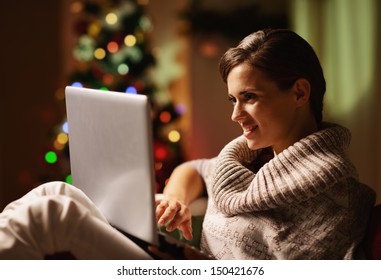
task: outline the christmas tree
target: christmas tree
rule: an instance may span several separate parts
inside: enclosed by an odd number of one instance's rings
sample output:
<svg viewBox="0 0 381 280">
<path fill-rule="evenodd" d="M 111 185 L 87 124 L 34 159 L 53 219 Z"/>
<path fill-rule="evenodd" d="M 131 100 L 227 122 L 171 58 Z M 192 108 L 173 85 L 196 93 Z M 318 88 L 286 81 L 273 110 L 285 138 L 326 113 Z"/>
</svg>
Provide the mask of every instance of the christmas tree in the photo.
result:
<svg viewBox="0 0 381 280">
<path fill-rule="evenodd" d="M 180 104 L 173 104 L 166 89 L 156 87 L 151 74 L 155 67 L 155 57 L 149 42 L 149 35 L 152 29 L 151 22 L 146 14 L 144 1 L 128 0 L 114 0 L 101 3 L 85 2 L 78 1 L 72 4 L 72 11 L 78 13 L 79 17 L 74 29 L 78 39 L 73 50 L 74 66 L 66 85 L 123 92 L 127 94 L 145 94 L 151 99 L 154 145 L 154 154 L 156 182 L 156 189 L 159 193 L 163 188 L 173 168 L 183 161 L 180 139 L 181 133 L 177 126 L 177 120 L 184 112 L 184 107 Z M 45 162 L 52 169 L 61 173 L 58 177 L 54 174 L 44 180 L 60 179 L 71 183 L 68 147 L 69 143 L 67 123 L 65 119 L 55 131 L 52 141 L 52 148 L 45 155 Z M 57 96 L 63 97 L 64 88 L 57 90 Z"/>
</svg>

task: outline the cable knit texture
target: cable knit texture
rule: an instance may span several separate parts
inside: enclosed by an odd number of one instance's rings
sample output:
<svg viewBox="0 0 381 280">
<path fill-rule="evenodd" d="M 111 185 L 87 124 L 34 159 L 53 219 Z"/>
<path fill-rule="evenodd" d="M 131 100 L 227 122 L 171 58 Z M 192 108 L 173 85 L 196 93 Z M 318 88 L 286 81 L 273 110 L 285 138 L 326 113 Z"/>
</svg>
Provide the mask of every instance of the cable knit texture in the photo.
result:
<svg viewBox="0 0 381 280">
<path fill-rule="evenodd" d="M 259 159 L 262 151 L 253 151 L 248 148 L 246 141 L 242 136 L 229 143 L 215 159 L 194 161 L 193 164 L 204 178 L 209 196 L 208 207 L 203 226 L 201 246 L 206 252 L 219 259 L 353 259 L 364 234 L 370 210 L 375 201 L 375 193 L 368 187 L 358 182 L 356 170 L 345 154 L 350 142 L 350 132 L 346 128 L 331 124 L 325 124 L 323 129 L 301 140 L 274 157 L 257 170 L 250 167 Z"/>
</svg>

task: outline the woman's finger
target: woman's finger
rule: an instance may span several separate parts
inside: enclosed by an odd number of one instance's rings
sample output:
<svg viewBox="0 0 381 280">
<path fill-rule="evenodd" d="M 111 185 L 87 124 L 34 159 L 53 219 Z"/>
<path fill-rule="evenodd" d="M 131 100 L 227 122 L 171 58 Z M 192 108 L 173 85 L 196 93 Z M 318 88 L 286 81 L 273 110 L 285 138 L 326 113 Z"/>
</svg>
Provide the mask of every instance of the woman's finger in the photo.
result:
<svg viewBox="0 0 381 280">
<path fill-rule="evenodd" d="M 164 212 L 161 208 L 158 210 L 160 215 L 159 214 L 158 222 L 160 225 L 164 225 L 172 221 L 180 210 L 181 210 L 181 206 L 182 207 L 180 203 L 176 201 L 168 201 L 166 206 L 164 203 Z"/>
</svg>

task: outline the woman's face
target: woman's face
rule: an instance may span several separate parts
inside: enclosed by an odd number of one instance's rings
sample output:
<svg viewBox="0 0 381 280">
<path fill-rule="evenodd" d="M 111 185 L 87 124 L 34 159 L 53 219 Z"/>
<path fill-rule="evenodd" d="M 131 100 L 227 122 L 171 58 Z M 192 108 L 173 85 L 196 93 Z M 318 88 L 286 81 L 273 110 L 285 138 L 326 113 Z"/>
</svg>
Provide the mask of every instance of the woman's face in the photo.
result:
<svg viewBox="0 0 381 280">
<path fill-rule="evenodd" d="M 295 100 L 295 96 L 293 88 L 285 91 L 279 89 L 277 85 L 273 81 L 268 79 L 261 71 L 245 63 L 243 63 L 233 68 L 227 78 L 227 82 L 229 98 L 234 106 L 233 112 L 231 117 L 233 121 L 239 123 L 243 130 L 243 134 L 247 140 L 248 147 L 253 150 L 268 147 L 272 147 L 276 154 L 291 145 L 296 141 L 297 133 L 297 108 Z"/>
</svg>

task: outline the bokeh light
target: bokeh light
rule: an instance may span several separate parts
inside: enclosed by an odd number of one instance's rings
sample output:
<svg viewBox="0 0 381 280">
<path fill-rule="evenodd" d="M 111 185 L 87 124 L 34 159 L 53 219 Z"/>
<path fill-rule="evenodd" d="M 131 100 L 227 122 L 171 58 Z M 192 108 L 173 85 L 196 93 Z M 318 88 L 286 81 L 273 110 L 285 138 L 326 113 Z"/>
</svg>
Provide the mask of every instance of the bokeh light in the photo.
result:
<svg viewBox="0 0 381 280">
<path fill-rule="evenodd" d="M 173 130 L 169 132 L 168 137 L 169 140 L 174 143 L 179 141 L 181 137 L 180 133 L 176 130 Z"/>
<path fill-rule="evenodd" d="M 121 64 L 119 65 L 117 70 L 120 75 L 125 75 L 129 72 L 129 68 L 128 65 L 123 63 L 124 64 Z"/>
<path fill-rule="evenodd" d="M 175 110 L 177 114 L 182 115 L 186 113 L 186 106 L 183 104 L 178 104 L 175 106 Z"/>
<path fill-rule="evenodd" d="M 117 23 L 118 19 L 117 15 L 114 13 L 108 13 L 105 18 L 106 22 L 110 25 L 113 25 Z"/>
<path fill-rule="evenodd" d="M 65 133 L 62 132 L 58 134 L 57 137 L 57 142 L 63 145 L 65 145 L 68 141 L 68 135 Z"/>
<path fill-rule="evenodd" d="M 152 27 L 152 24 L 149 18 L 145 16 L 140 19 L 139 24 L 142 29 L 147 32 L 151 31 Z"/>
<path fill-rule="evenodd" d="M 161 162 L 155 162 L 155 170 L 161 170 L 163 166 L 163 163 Z"/>
<path fill-rule="evenodd" d="M 94 52 L 94 57 L 99 60 L 101 60 L 101 59 L 105 58 L 106 54 L 105 50 L 102 48 L 97 48 Z"/>
<path fill-rule="evenodd" d="M 76 87 L 83 88 L 83 87 L 82 83 L 78 82 L 73 82 L 71 85 L 72 87 Z"/>
<path fill-rule="evenodd" d="M 72 3 L 70 7 L 71 12 L 74 13 L 78 13 L 82 12 L 84 5 L 81 1 L 76 1 Z"/>
<path fill-rule="evenodd" d="M 103 83 L 107 85 L 111 85 L 112 84 L 114 80 L 114 76 L 110 74 L 104 74 L 102 78 Z"/>
<path fill-rule="evenodd" d="M 88 28 L 88 34 L 94 37 L 98 36 L 101 30 L 101 27 L 99 23 L 95 22 L 91 24 L 90 24 Z"/>
<path fill-rule="evenodd" d="M 67 133 L 68 135 L 69 131 L 68 122 L 64 122 L 62 125 L 62 128 L 63 132 Z"/>
<path fill-rule="evenodd" d="M 162 112 L 161 112 L 159 116 L 160 120 L 162 123 L 166 123 L 170 122 L 171 118 L 171 114 L 169 112 L 165 111 L 164 111 Z"/>
<path fill-rule="evenodd" d="M 111 53 L 115 53 L 119 50 L 119 46 L 118 45 L 115 41 L 112 41 L 108 43 L 107 46 L 107 50 Z"/>
<path fill-rule="evenodd" d="M 70 174 L 66 176 L 65 181 L 66 183 L 71 184 L 72 184 L 72 175 Z"/>
<path fill-rule="evenodd" d="M 133 35 L 127 35 L 124 40 L 124 42 L 127 47 L 131 47 L 135 45 L 137 40 L 135 36 Z"/>
<path fill-rule="evenodd" d="M 65 145 L 62 144 L 57 141 L 57 139 L 56 139 L 53 144 L 53 147 L 57 150 L 59 151 L 64 149 Z"/>
<path fill-rule="evenodd" d="M 136 88 L 132 86 L 128 86 L 130 87 L 127 87 L 125 92 L 129 94 L 137 94 L 138 93 Z"/>
<path fill-rule="evenodd" d="M 45 161 L 50 164 L 52 164 L 56 163 L 58 159 L 57 155 L 54 151 L 50 151 L 46 153 L 45 156 Z"/>
<path fill-rule="evenodd" d="M 154 154 L 155 154 L 155 158 L 159 160 L 164 160 L 166 159 L 168 155 L 168 150 L 163 147 L 160 146 L 156 148 Z"/>
</svg>

